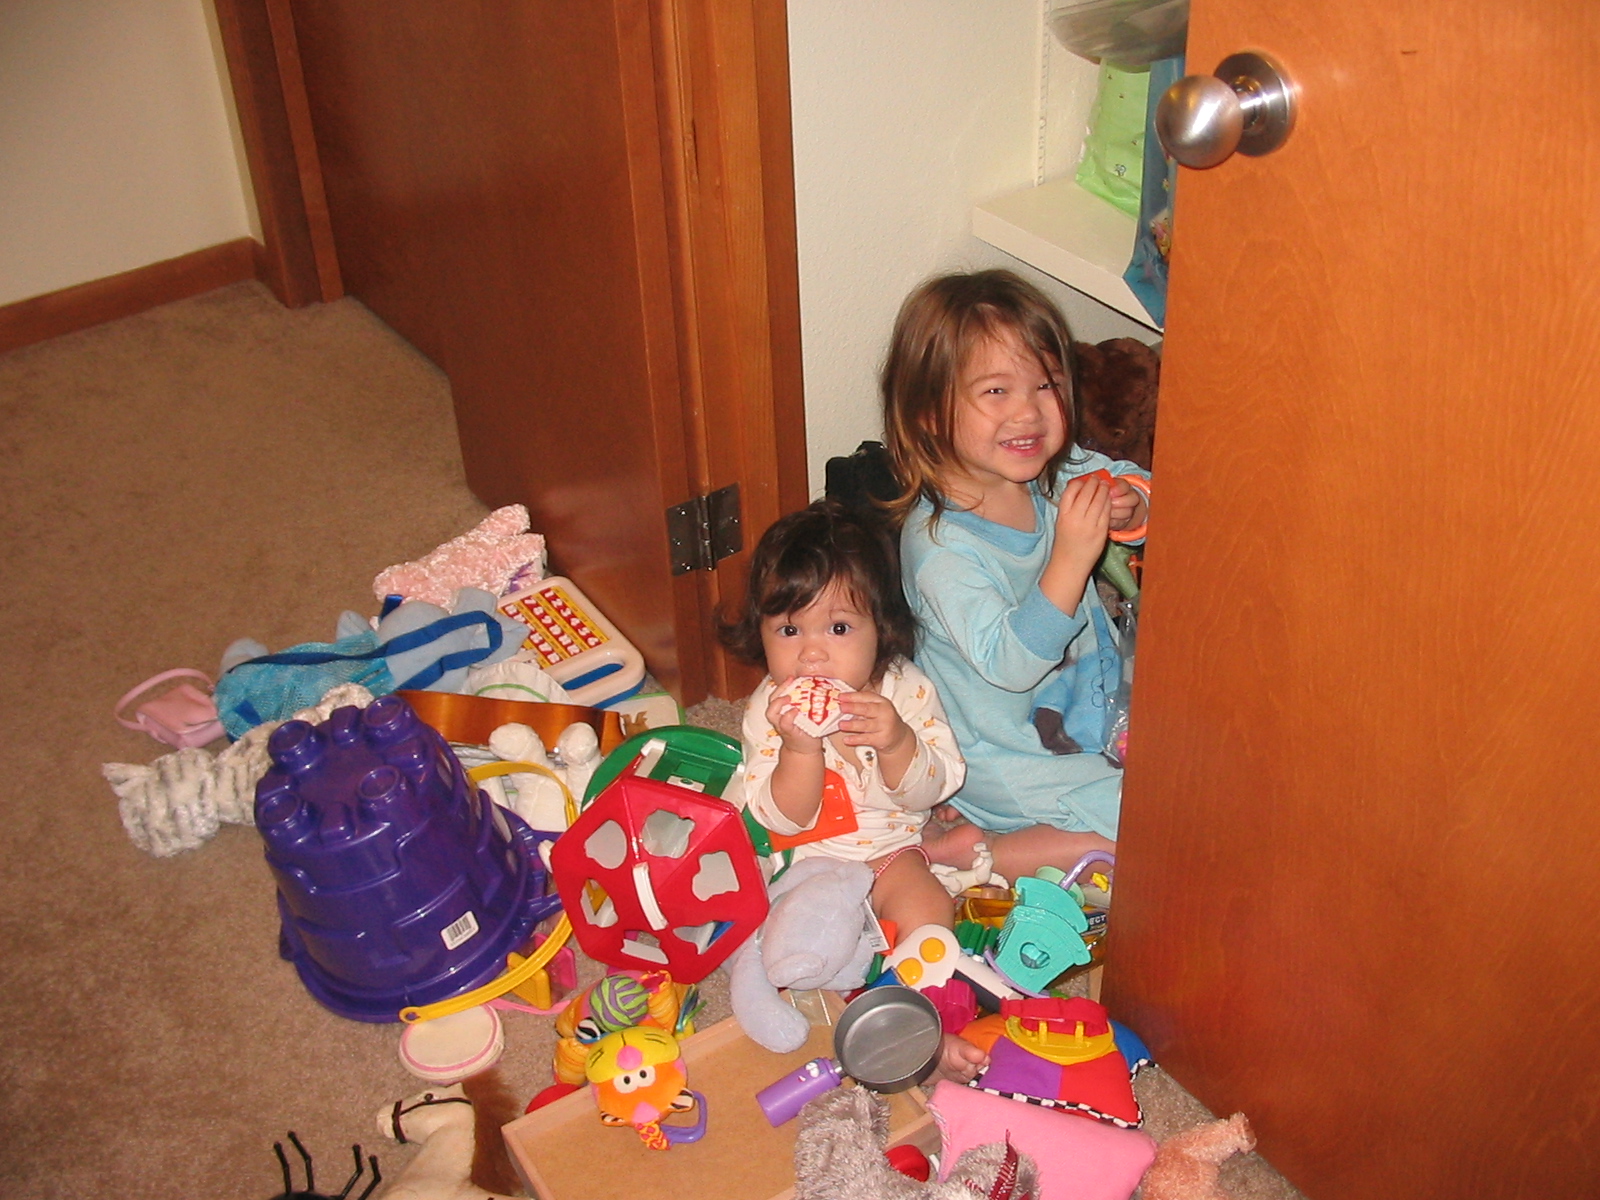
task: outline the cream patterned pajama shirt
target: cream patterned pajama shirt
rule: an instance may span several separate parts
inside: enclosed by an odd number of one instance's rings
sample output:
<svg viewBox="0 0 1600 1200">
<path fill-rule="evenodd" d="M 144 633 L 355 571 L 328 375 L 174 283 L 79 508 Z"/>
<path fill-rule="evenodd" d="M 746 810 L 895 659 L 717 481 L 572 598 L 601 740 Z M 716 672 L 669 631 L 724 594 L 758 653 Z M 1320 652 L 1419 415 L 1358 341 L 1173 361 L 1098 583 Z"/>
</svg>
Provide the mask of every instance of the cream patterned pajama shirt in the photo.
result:
<svg viewBox="0 0 1600 1200">
<path fill-rule="evenodd" d="M 824 739 L 824 764 L 842 778 L 855 807 L 858 830 L 802 845 L 793 851 L 796 858 L 823 855 L 837 859 L 871 861 L 906 847 L 918 845 L 930 810 L 953 795 L 965 780 L 965 766 L 932 681 L 913 663 L 902 661 L 890 665 L 877 689 L 893 706 L 915 735 L 918 747 L 897 788 L 888 789 L 881 776 L 875 752 L 869 747 L 855 747 L 861 766 L 852 766 L 829 739 Z M 741 733 L 745 758 L 741 777 L 743 802 L 762 825 L 777 834 L 794 835 L 806 829 L 783 816 L 771 794 L 771 776 L 777 764 L 782 738 L 765 716 L 776 684 L 768 676 L 750 697 Z"/>
</svg>

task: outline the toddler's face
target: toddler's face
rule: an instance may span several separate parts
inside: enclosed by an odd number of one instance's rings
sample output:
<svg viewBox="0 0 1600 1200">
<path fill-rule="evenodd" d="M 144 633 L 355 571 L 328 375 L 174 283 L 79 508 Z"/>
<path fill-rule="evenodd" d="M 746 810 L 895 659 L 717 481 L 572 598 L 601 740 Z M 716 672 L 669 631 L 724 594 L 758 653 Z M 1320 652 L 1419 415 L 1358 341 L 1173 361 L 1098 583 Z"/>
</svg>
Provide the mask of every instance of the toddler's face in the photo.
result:
<svg viewBox="0 0 1600 1200">
<path fill-rule="evenodd" d="M 761 632 L 768 673 L 780 684 L 794 676 L 813 675 L 837 678 L 856 690 L 863 690 L 871 680 L 878 650 L 877 630 L 869 613 L 864 611 L 848 590 L 835 581 L 829 584 L 808 607 L 797 612 L 767 617 L 762 620 Z"/>
<path fill-rule="evenodd" d="M 984 496 L 993 488 L 1026 483 L 1038 477 L 1065 443 L 1066 431 L 1059 388 L 1068 386 L 1058 372 L 1046 373 L 1013 332 L 980 342 L 958 378 L 953 436 L 954 447 L 968 483 Z"/>
</svg>

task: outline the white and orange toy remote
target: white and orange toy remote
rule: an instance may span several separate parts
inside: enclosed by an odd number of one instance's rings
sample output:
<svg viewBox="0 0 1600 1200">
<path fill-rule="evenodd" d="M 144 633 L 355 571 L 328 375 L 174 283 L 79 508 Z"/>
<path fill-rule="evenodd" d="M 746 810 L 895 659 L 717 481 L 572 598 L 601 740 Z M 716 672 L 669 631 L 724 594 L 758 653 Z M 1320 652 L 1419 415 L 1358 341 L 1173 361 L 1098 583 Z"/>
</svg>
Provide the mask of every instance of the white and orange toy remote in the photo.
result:
<svg viewBox="0 0 1600 1200">
<path fill-rule="evenodd" d="M 638 650 L 608 621 L 570 579 L 551 575 L 526 590 L 500 599 L 498 611 L 528 626 L 528 634 L 515 658 L 537 663 L 567 690 L 575 704 L 603 707 L 634 695 L 643 684 L 647 668 Z"/>
<path fill-rule="evenodd" d="M 802 732 L 820 738 L 839 731 L 844 715 L 840 702 L 842 695 L 855 690 L 841 680 L 817 676 L 800 676 L 790 681 L 782 690 L 782 696 L 796 708 L 795 726 Z"/>
</svg>

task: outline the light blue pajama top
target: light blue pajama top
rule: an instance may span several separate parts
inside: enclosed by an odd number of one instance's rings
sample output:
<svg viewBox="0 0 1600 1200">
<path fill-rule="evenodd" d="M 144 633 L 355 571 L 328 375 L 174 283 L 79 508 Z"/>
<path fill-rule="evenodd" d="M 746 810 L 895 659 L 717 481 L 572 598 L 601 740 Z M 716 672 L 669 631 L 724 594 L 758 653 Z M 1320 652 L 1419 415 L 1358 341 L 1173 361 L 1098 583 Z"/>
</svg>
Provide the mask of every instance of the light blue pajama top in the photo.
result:
<svg viewBox="0 0 1600 1200">
<path fill-rule="evenodd" d="M 932 506 L 923 499 L 909 513 L 900 538 L 905 592 L 920 625 L 916 662 L 935 683 L 968 768 L 966 782 L 951 802 L 970 820 L 989 831 L 1008 832 L 1038 823 L 1116 838 L 1122 772 L 1098 752 L 1058 755 L 1043 747 L 1032 718 L 1040 704 L 1062 711 L 1064 732 L 1082 747 L 1102 746 L 1109 698 L 1115 693 L 1121 670 L 1116 631 L 1090 579 L 1076 613 L 1062 613 L 1037 586 L 1053 545 L 1056 504 L 1034 488 L 1035 528 L 1026 533 L 967 512 L 948 509 L 931 525 Z M 1080 449 L 1062 469 L 1062 481 L 1100 469 L 1149 477 L 1139 466 Z"/>
</svg>

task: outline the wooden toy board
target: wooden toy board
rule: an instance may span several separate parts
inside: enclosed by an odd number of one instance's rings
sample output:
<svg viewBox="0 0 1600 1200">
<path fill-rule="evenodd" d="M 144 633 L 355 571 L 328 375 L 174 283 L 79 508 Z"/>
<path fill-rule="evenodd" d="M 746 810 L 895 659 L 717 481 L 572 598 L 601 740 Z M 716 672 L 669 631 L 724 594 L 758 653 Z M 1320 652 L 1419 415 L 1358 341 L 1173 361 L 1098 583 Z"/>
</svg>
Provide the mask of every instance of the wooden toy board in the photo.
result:
<svg viewBox="0 0 1600 1200">
<path fill-rule="evenodd" d="M 773 1054 L 747 1038 L 732 1017 L 688 1038 L 682 1046 L 691 1088 L 706 1097 L 708 1128 L 702 1141 L 661 1151 L 647 1149 L 633 1130 L 602 1126 L 587 1087 L 504 1126 L 503 1132 L 515 1164 L 531 1194 L 545 1200 L 789 1200 L 793 1196 L 793 1153 L 799 1121 L 772 1128 L 754 1099 L 755 1093 L 812 1058 L 833 1055 L 832 1026 L 813 1026 L 808 1044 L 791 1054 Z M 918 1088 L 886 1097 L 890 1104 L 890 1146 L 911 1140 L 929 1154 L 938 1148 L 938 1133 Z M 844 1005 L 830 992 L 825 998 L 834 1017 Z"/>
</svg>

